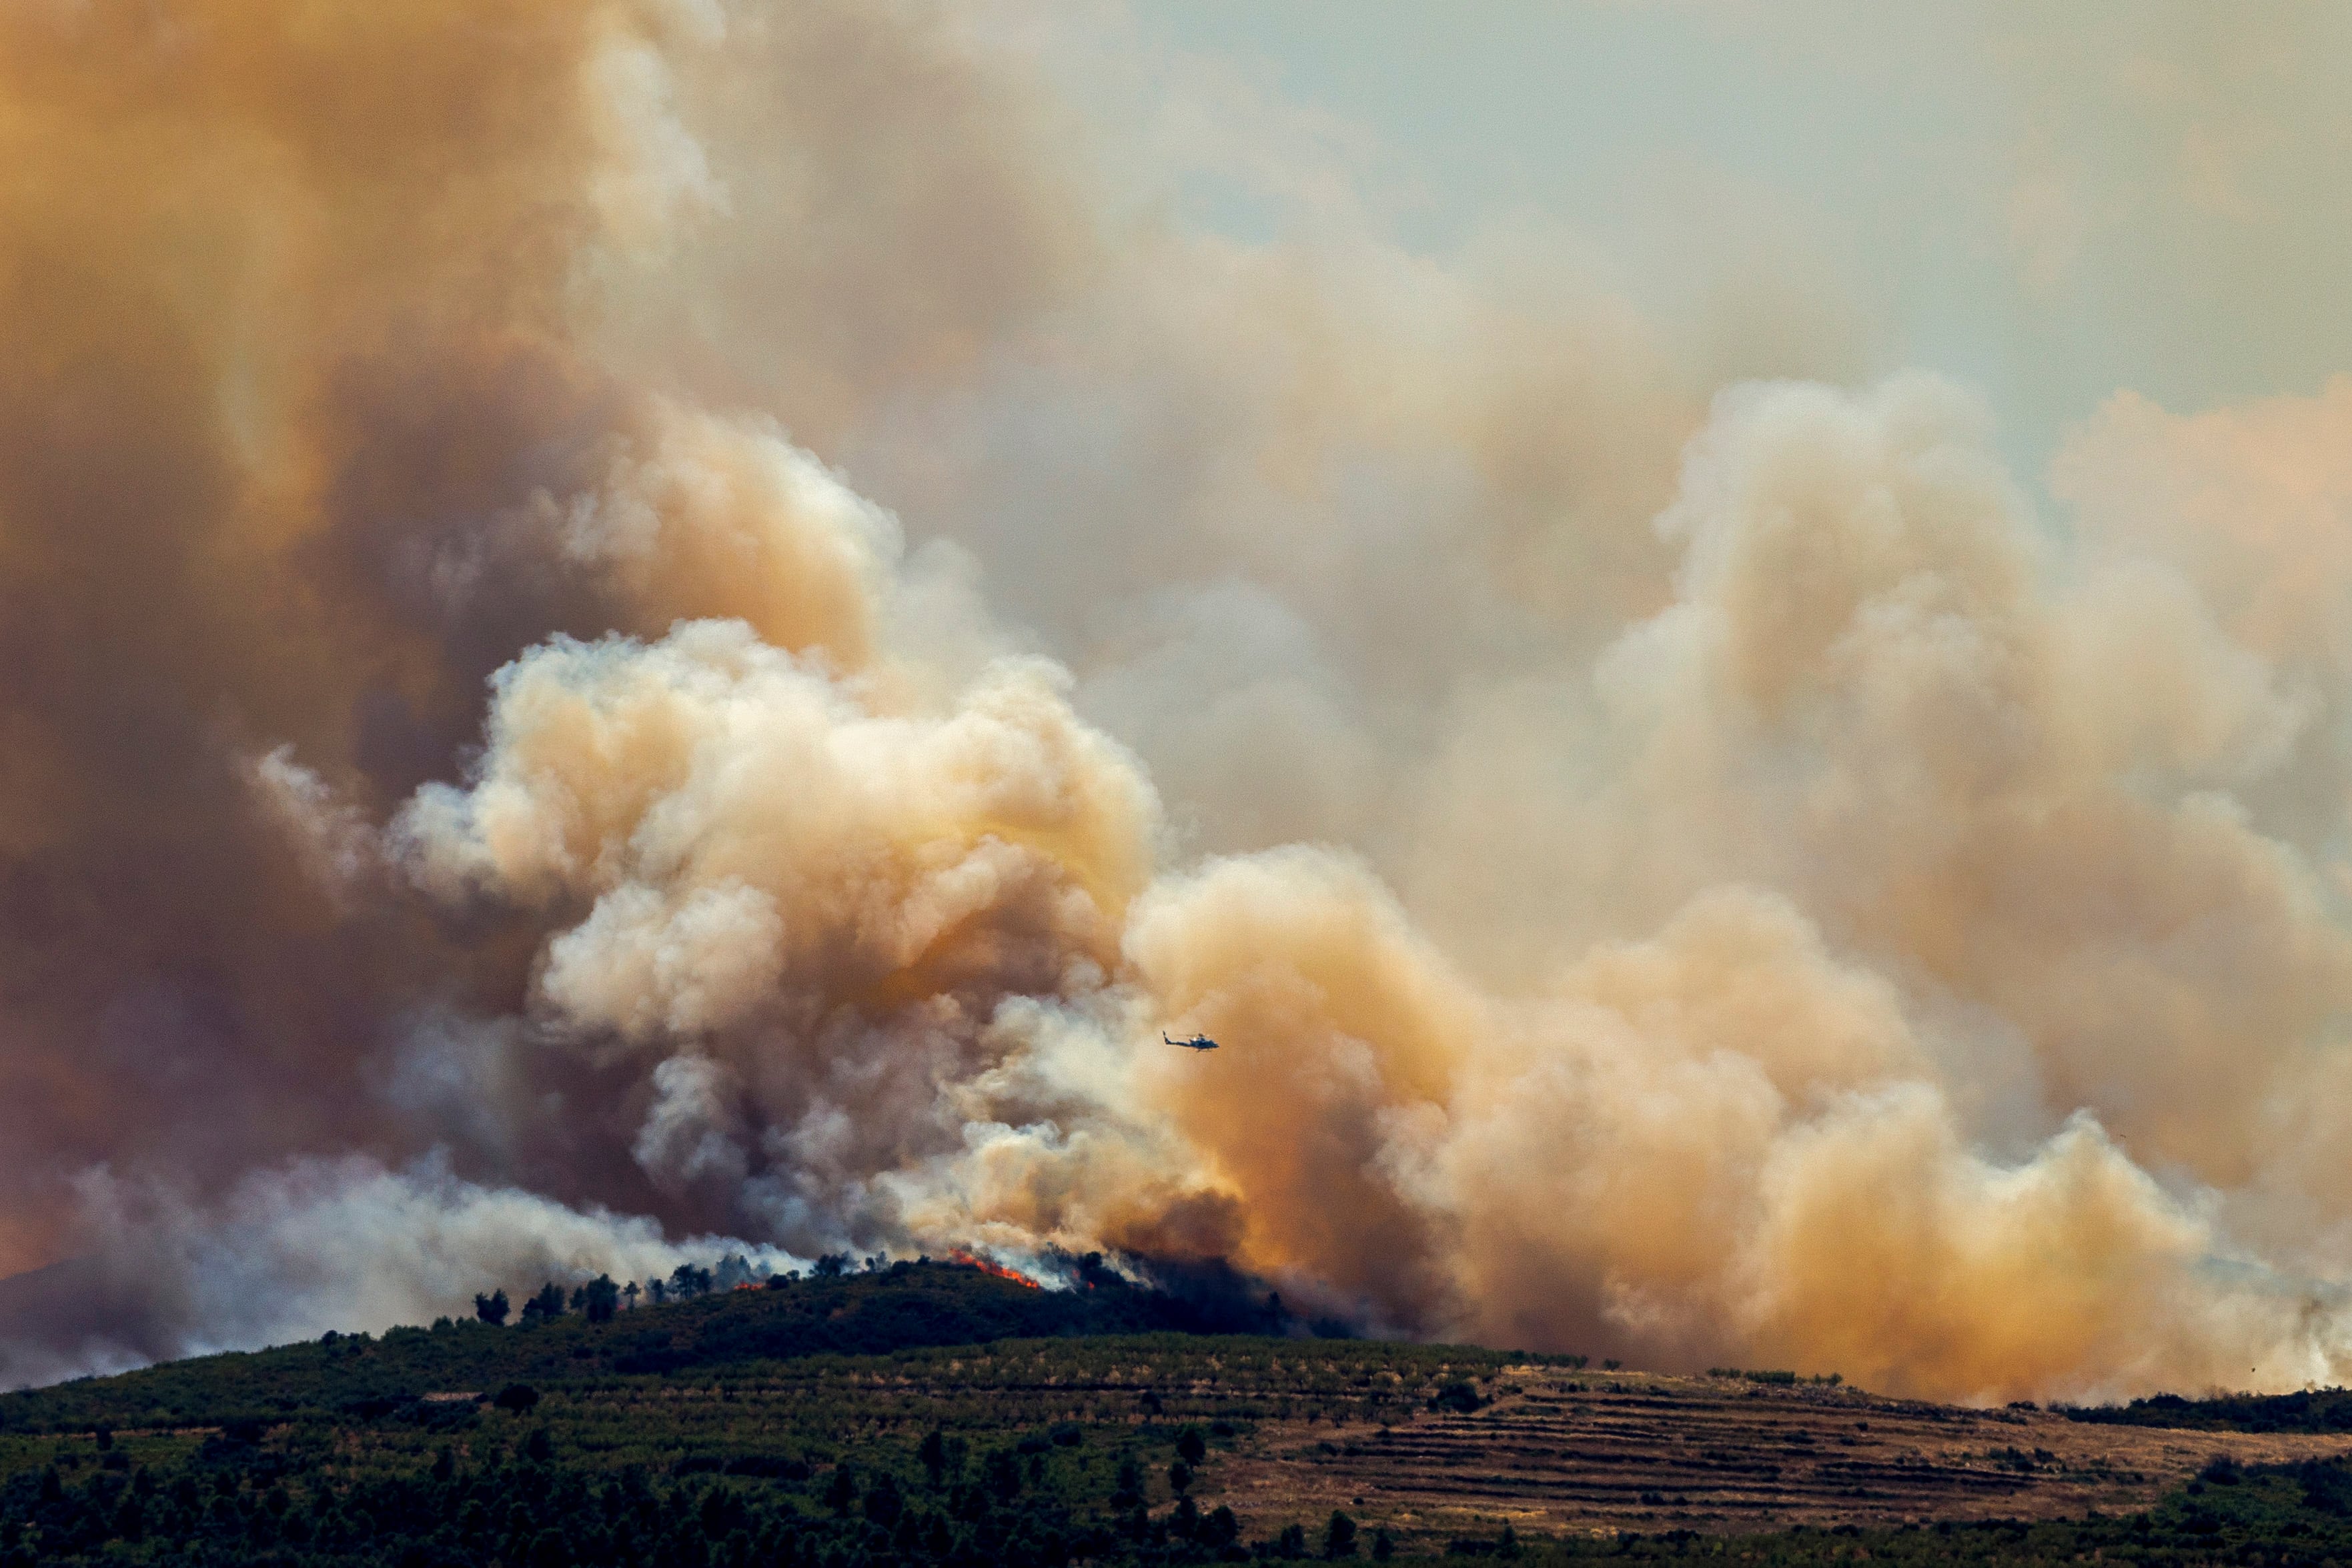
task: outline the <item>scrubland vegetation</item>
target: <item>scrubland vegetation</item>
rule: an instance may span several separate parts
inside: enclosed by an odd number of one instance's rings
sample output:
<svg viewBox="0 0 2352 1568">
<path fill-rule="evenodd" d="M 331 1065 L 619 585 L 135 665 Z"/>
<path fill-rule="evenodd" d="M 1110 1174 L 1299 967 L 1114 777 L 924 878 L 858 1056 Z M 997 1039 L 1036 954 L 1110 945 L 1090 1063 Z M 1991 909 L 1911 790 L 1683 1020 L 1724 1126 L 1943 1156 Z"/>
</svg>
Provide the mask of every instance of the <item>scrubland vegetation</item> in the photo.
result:
<svg viewBox="0 0 2352 1568">
<path fill-rule="evenodd" d="M 2331 1388 L 2275 1396 L 2222 1395 L 2193 1400 L 2167 1393 L 2114 1406 L 2053 1406 L 2070 1419 L 2087 1423 L 2216 1431 L 2275 1432 L 2352 1432 L 2352 1390 Z"/>
</svg>

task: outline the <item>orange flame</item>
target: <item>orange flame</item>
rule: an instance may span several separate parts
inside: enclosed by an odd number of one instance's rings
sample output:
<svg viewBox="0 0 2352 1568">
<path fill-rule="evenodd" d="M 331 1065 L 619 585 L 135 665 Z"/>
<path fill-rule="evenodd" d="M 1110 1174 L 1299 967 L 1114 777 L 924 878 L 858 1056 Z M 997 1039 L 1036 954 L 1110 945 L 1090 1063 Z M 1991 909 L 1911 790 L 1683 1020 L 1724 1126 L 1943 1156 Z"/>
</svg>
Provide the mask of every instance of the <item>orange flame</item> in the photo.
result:
<svg viewBox="0 0 2352 1568">
<path fill-rule="evenodd" d="M 949 1253 L 949 1261 L 956 1265 L 971 1268 L 992 1276 L 1009 1281 L 1030 1289 L 1044 1289 L 1039 1281 L 1011 1269 L 960 1249 Z"/>
</svg>

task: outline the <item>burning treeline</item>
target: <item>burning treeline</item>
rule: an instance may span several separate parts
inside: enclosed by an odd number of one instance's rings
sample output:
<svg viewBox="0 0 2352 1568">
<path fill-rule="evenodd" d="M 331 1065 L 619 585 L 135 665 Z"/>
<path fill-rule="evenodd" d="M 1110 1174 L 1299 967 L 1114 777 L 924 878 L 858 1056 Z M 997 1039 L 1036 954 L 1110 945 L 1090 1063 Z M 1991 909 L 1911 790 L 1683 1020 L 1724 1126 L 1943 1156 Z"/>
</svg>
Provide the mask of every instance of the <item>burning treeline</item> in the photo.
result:
<svg viewBox="0 0 2352 1568">
<path fill-rule="evenodd" d="M 1227 1262 L 1369 1331 L 1830 1371 L 1878 1386 L 1976 1398 L 2338 1376 L 2344 1013 L 2352 971 L 2339 902 L 2343 655 L 2315 602 L 2343 572 L 2210 505 L 2243 440 L 2303 462 L 2260 409 L 2181 442 L 2159 410 L 2119 403 L 2061 466 L 2081 525 L 2061 537 L 2029 517 L 1966 397 L 1932 381 L 1712 388 L 1536 254 L 1498 281 L 1339 233 L 1254 252 L 1189 238 L 1110 198 L 1044 82 L 928 7 L 453 1 L 344 8 L 193 1 L 164 6 L 24 5 L 0 21 L 0 1272 L 78 1257 L 111 1313 L 12 1321 L 11 1375 L 458 1310 L 478 1279 L 657 1275 L 732 1237 L 782 1252 L 1064 1249 Z M 1213 1033 L 1213 1057 L 1161 1049 L 1162 1029 Z M 858 488 L 870 468 L 932 541 Z M 2343 393 L 2293 420 L 2341 434 Z"/>
</svg>

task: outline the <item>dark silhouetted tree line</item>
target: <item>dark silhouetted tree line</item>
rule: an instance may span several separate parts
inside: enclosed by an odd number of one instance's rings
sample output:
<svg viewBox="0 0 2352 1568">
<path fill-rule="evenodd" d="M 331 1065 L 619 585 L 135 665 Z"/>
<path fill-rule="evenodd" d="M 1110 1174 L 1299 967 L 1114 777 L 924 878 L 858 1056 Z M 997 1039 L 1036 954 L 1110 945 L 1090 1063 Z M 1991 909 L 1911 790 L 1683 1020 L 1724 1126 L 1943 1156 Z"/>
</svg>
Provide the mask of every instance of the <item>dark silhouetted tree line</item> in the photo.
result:
<svg viewBox="0 0 2352 1568">
<path fill-rule="evenodd" d="M 745 1484 L 717 1475 L 662 1480 L 634 1469 L 604 1474 L 569 1467 L 544 1427 L 534 1426 L 509 1448 L 464 1461 L 447 1446 L 415 1473 L 372 1476 L 345 1484 L 306 1467 L 300 1456 L 258 1446 L 253 1433 L 216 1443 L 173 1469 L 105 1469 L 68 1485 L 55 1466 L 0 1483 L 0 1568 L 31 1568 L 37 1563 L 364 1565 L 517 1564 L 530 1568 L 586 1568 L 652 1563 L 723 1568 L 757 1563 L 861 1563 L 975 1568 L 982 1564 L 1184 1564 L 1249 1559 L 1230 1509 L 1202 1514 L 1185 1499 L 1156 1516 L 1140 1495 L 1140 1471 L 1123 1466 L 1109 1512 L 1073 1502 L 1053 1485 L 1041 1458 L 1025 1466 L 1012 1448 L 990 1453 L 976 1477 L 945 1461 L 912 1486 L 887 1469 L 864 1475 L 845 1462 L 801 1491 L 788 1481 Z"/>
</svg>

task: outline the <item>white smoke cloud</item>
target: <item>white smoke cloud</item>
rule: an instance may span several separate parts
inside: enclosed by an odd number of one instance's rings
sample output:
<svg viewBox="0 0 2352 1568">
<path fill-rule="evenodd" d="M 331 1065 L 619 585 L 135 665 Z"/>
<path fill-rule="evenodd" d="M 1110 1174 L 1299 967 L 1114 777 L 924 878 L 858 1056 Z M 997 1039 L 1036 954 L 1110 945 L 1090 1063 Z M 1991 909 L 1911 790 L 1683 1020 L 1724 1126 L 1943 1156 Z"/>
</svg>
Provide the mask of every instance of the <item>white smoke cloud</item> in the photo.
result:
<svg viewBox="0 0 2352 1568">
<path fill-rule="evenodd" d="M 394 824 L 403 864 L 436 898 L 585 911 L 549 926 L 528 1021 L 606 1060 L 650 1059 L 632 1156 L 659 1186 L 718 1190 L 735 1223 L 819 1244 L 1099 1246 L 1223 1255 L 1373 1326 L 1694 1361 L 1762 1356 L 1964 1397 L 2112 1394 L 2253 1364 L 2278 1380 L 2328 1375 L 2346 1349 L 2323 1291 L 2264 1262 L 2222 1228 L 2273 1085 L 2308 1071 L 2309 1027 L 2345 960 L 2302 871 L 2210 792 L 2293 743 L 2298 712 L 2183 588 L 2126 565 L 2071 579 L 1989 449 L 1977 410 L 1945 384 L 1908 378 L 1858 395 L 1799 384 L 1750 387 L 1722 399 L 1659 526 L 1683 550 L 1673 603 L 1627 628 L 1593 664 L 1595 768 L 1533 852 L 1581 858 L 1568 879 L 1636 934 L 1561 946 L 1540 985 L 1498 988 L 1456 963 L 1362 860 L 1303 847 L 1181 864 L 1134 758 L 1077 719 L 1059 672 L 1034 658 L 995 663 L 945 707 L 894 706 L 895 686 L 770 646 L 742 622 L 684 623 L 658 642 L 551 643 L 501 671 L 473 781 L 422 789 Z M 2210 919 L 2218 898 L 2231 924 L 2276 929 L 2273 945 L 2179 948 L 2161 980 L 2146 968 L 2154 928 Z M 2267 1009 L 2223 1055 L 2201 997 L 2267 969 Z M 2168 606 L 2190 633 L 2150 659 L 2121 606 Z M 2131 1040 L 2170 1053 L 2122 1065 L 2116 967 L 2132 977 Z M 1206 1061 L 1152 1048 L 1171 1025 L 1228 1042 Z M 2157 1150 L 2173 1186 L 2133 1163 L 2111 1125 Z M 1475 858 L 1454 869 L 1471 890 L 1497 868 Z M 1423 808 L 1475 815 L 1478 789 Z"/>
<path fill-rule="evenodd" d="M 13 1303 L 26 1320 L 46 1316 L 88 1338 L 68 1361 L 44 1363 L 38 1350 L 13 1346 L 0 1364 L 0 1378 L 43 1377 L 72 1365 L 133 1365 L 165 1348 L 183 1354 L 301 1341 L 329 1331 L 366 1332 L 471 1313 L 476 1292 L 571 1285 L 604 1273 L 621 1281 L 666 1277 L 683 1262 L 707 1266 L 729 1253 L 772 1271 L 806 1266 L 780 1249 L 712 1236 L 667 1238 L 655 1221 L 460 1179 L 436 1156 L 395 1170 L 355 1155 L 257 1171 L 216 1200 L 197 1200 L 158 1182 L 95 1169 L 79 1180 L 83 1211 L 92 1229 L 93 1257 L 57 1289 Z"/>
<path fill-rule="evenodd" d="M 729 1100 L 731 1089 L 727 1070 L 706 1059 L 678 1056 L 657 1064 L 651 1076 L 656 1097 L 634 1145 L 635 1158 L 658 1180 L 682 1184 L 705 1179 L 740 1185 L 747 1172 L 747 1156 L 739 1138 Z"/>
<path fill-rule="evenodd" d="M 540 988 L 550 1007 L 577 1025 L 611 1028 L 628 1040 L 669 1036 L 689 1037 L 740 1020 L 772 992 L 781 977 L 784 933 L 773 895 L 740 883 L 698 887 L 670 906 L 659 892 L 640 883 L 625 883 L 599 897 L 586 920 L 551 941 Z"/>
<path fill-rule="evenodd" d="M 351 112 L 312 125 L 305 94 L 191 92 L 155 108 L 171 134 L 125 158 L 88 85 L 153 40 L 98 12 L 0 57 L 32 136 L 4 277 L 91 309 L 0 312 L 17 362 L 93 367 L 26 405 L 99 411 L 68 430 L 0 396 L 0 631 L 29 695 L 2 698 L 0 952 L 24 1151 L 0 1159 L 6 1257 L 82 1257 L 125 1301 L 123 1334 L 12 1333 L 47 1370 L 447 1312 L 490 1277 L 656 1271 L 733 1233 L 789 1249 L 1074 1246 L 1228 1260 L 1371 1327 L 1693 1364 L 1769 1361 L 1972 1399 L 2341 1375 L 2347 923 L 2339 553 L 2343 392 L 2183 418 L 2121 397 L 2070 444 L 2045 519 L 1997 455 L 1978 400 L 1933 377 L 1725 389 L 1533 226 L 1424 256 L 1383 237 L 1339 158 L 1242 175 L 1312 219 L 1261 245 L 1191 234 L 1068 149 L 1063 113 L 1003 51 L 919 10 L 515 5 L 537 24 L 458 51 L 423 10 L 319 54 L 259 10 L 197 40 L 172 82 L 339 80 Z M 193 208 L 257 244 L 214 301 L 180 225 Z M 361 89 L 411 74 L 489 116 L 462 131 Z M 218 734 L 264 737 L 223 781 Z M 1211 1032 L 1217 1053 L 1169 1051 L 1161 1030 Z M 163 323 L 123 301 L 218 303 Z M 383 233 L 435 236 L 387 268 Z M 41 1184 L 90 1168 L 77 1207 Z"/>
</svg>

